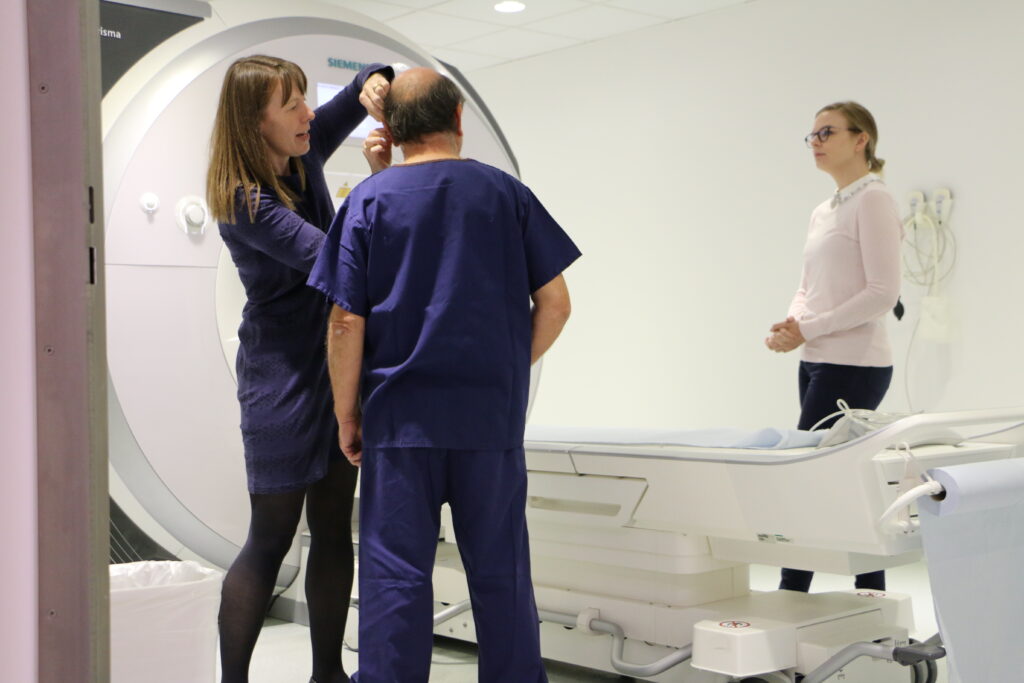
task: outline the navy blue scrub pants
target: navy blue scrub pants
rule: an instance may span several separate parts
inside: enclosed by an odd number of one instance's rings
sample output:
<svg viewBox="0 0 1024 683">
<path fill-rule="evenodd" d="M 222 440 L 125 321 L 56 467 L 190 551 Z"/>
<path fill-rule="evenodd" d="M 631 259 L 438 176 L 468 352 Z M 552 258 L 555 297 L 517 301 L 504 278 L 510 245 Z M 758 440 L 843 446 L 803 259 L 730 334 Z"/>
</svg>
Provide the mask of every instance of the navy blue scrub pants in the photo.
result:
<svg viewBox="0 0 1024 683">
<path fill-rule="evenodd" d="M 479 649 L 478 680 L 482 683 L 546 683 L 547 679 L 540 656 L 539 623 L 532 585 L 525 511 L 527 480 L 523 448 L 502 451 L 472 451 L 423 448 L 364 449 L 361 469 L 359 563 L 359 671 L 352 680 L 361 683 L 428 683 L 433 641 L 433 603 L 432 574 L 439 532 L 441 504 L 450 503 L 461 557 L 466 570 Z"/>
<path fill-rule="evenodd" d="M 892 367 L 873 367 L 842 365 L 801 361 L 799 371 L 799 393 L 801 404 L 801 412 L 798 429 L 807 430 L 828 415 L 837 411 L 837 400 L 841 398 L 852 408 L 876 409 L 884 397 L 892 378 Z M 782 568 L 780 589 L 808 592 L 813 576 L 812 571 Z M 880 570 L 855 576 L 855 588 L 885 591 L 885 572 Z M 838 416 L 823 424 L 821 428 L 826 429 L 838 420 Z"/>
</svg>

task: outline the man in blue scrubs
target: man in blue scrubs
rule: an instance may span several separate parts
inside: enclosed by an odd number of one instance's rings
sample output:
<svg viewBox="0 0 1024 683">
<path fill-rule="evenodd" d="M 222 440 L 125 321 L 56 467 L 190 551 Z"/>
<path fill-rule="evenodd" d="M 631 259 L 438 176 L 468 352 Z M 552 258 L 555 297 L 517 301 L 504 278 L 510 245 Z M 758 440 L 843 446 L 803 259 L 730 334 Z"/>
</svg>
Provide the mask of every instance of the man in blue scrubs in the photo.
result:
<svg viewBox="0 0 1024 683">
<path fill-rule="evenodd" d="M 432 575 L 442 503 L 449 502 L 468 580 L 479 647 L 480 682 L 535 683 L 547 680 L 540 657 L 538 617 L 532 589 L 525 513 L 526 483 L 523 436 L 531 366 L 555 341 L 569 315 L 569 297 L 562 273 L 581 253 L 525 185 L 500 170 L 462 157 L 462 95 L 453 83 L 433 70 L 417 67 L 395 78 L 385 102 L 383 140 L 401 146 L 406 160 L 378 173 L 354 188 L 336 219 L 308 281 L 334 301 L 328 336 L 328 358 L 343 453 L 362 468 L 360 507 L 360 652 L 359 683 L 427 683 L 432 649 Z"/>
</svg>

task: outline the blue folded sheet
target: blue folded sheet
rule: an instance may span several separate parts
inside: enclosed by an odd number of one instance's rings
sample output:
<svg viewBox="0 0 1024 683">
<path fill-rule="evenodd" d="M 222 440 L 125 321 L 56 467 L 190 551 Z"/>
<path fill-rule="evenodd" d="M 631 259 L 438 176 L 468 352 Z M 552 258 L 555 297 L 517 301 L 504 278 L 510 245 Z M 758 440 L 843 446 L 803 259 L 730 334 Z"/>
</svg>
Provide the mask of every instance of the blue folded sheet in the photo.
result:
<svg viewBox="0 0 1024 683">
<path fill-rule="evenodd" d="M 670 445 L 715 448 L 774 450 L 817 446 L 826 432 L 767 428 L 757 430 L 733 428 L 702 429 L 698 430 L 589 427 L 570 427 L 539 425 L 527 425 L 525 441 L 534 441 L 591 444 L 638 445 Z"/>
</svg>

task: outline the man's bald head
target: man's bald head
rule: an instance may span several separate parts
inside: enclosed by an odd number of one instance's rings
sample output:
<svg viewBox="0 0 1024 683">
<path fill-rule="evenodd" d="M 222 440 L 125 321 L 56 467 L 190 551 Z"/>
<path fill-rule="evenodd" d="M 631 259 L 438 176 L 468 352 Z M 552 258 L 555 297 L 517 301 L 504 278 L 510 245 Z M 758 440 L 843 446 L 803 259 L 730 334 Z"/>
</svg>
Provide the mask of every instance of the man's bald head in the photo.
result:
<svg viewBox="0 0 1024 683">
<path fill-rule="evenodd" d="M 384 122 L 388 127 L 393 143 L 399 145 L 418 142 L 431 133 L 449 133 L 458 134 L 459 128 L 455 113 L 463 101 L 462 93 L 452 81 L 436 71 L 425 67 L 417 67 L 401 73 L 394 79 L 384 102 Z"/>
<path fill-rule="evenodd" d="M 414 67 L 400 73 L 394 78 L 391 87 L 391 94 L 398 100 L 409 100 L 421 96 L 432 84 L 436 84 L 439 78 L 444 78 L 436 70 L 426 67 Z"/>
</svg>

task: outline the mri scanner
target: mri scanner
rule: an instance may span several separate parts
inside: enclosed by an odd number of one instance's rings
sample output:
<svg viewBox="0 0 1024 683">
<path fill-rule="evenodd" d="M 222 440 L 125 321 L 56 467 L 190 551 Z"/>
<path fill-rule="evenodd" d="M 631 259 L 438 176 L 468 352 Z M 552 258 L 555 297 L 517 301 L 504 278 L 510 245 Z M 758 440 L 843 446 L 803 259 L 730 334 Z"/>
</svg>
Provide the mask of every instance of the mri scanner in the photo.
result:
<svg viewBox="0 0 1024 683">
<path fill-rule="evenodd" d="M 223 568 L 228 567 L 245 539 L 249 519 L 234 369 L 244 292 L 204 201 L 210 132 L 224 72 L 231 62 L 242 55 L 268 53 L 299 63 L 309 76 L 309 99 L 318 106 L 368 62 L 433 66 L 454 76 L 468 96 L 464 114 L 465 154 L 516 175 L 516 161 L 488 110 L 457 71 L 443 65 L 386 26 L 334 6 L 299 1 L 287 3 L 288 16 L 281 16 L 281 3 L 246 0 L 218 0 L 212 3 L 168 1 L 137 4 L 191 7 L 203 19 L 162 42 L 138 60 L 105 94 L 103 105 L 110 439 L 113 556 L 118 560 L 170 558 L 195 559 Z M 336 204 L 368 173 L 359 136 L 376 126 L 366 124 L 331 159 L 325 170 Z M 301 548 L 299 539 L 279 574 L 282 589 L 299 579 Z M 135 28 L 144 21 L 153 9 L 130 8 Z M 129 27 L 104 26 L 103 36 L 129 36 Z M 288 614 L 290 594 L 276 605 Z"/>
<path fill-rule="evenodd" d="M 909 473 L 898 447 L 969 425 L 1024 421 L 1024 411 L 914 416 L 838 447 L 765 450 L 696 447 L 653 438 L 614 442 L 579 434 L 528 440 L 529 518 L 535 583 L 545 658 L 663 682 L 792 681 L 798 672 L 814 683 L 840 671 L 845 680 L 878 683 L 931 680 L 929 660 L 942 653 L 906 647 L 913 624 L 908 597 L 867 591 L 813 594 L 750 592 L 748 564 L 757 563 L 854 574 L 919 560 L 922 544 L 912 515 L 884 525 L 877 521 Z M 104 96 L 103 111 L 112 529 L 112 548 L 118 559 L 182 558 L 227 568 L 247 536 L 248 508 L 233 370 L 243 291 L 203 200 L 210 130 L 223 72 L 237 56 L 270 53 L 298 62 L 309 76 L 311 100 L 349 82 L 364 62 L 430 65 L 452 74 L 467 93 L 465 154 L 515 174 L 516 161 L 489 112 L 462 77 L 383 24 L 336 7 L 294 0 L 282 17 L 269 1 L 219 0 L 189 3 L 205 18 L 167 39 L 139 59 Z M 454 529 L 445 515 L 435 571 L 436 634 L 472 641 L 475 635 Z M 914 447 L 915 461 L 928 467 L 1017 457 L 1018 444 L 942 438 L 946 443 Z M 276 615 L 305 621 L 301 587 L 305 539 L 298 537 L 280 572 Z M 337 203 L 367 173 L 357 139 L 340 149 L 325 169 Z"/>
<path fill-rule="evenodd" d="M 147 52 L 103 95 L 103 178 L 105 190 L 105 261 L 109 349 L 112 527 L 111 540 L 113 560 L 192 558 L 226 569 L 245 541 L 249 517 L 234 365 L 245 293 L 204 201 L 210 133 L 223 75 L 232 59 L 261 52 L 291 59 L 303 68 L 309 80 L 308 98 L 317 105 L 348 83 L 365 63 L 374 61 L 433 67 L 454 76 L 468 96 L 464 118 L 465 154 L 516 175 L 516 164 L 503 135 L 472 88 L 453 67 L 445 67 L 414 44 L 367 17 L 329 5 L 300 1 L 287 3 L 289 16 L 281 16 L 281 3 L 246 0 L 218 0 L 210 4 L 188 0 L 142 0 L 137 7 L 104 2 L 104 9 L 129 12 L 126 26 L 103 26 L 103 40 L 138 38 L 130 32 L 165 25 L 168 17 L 187 27 Z M 367 171 L 360 140 L 375 126 L 369 118 L 330 160 L 325 171 L 337 206 Z M 301 586 L 301 539 L 297 540 L 279 575 L 279 587 Z M 274 605 L 281 615 L 305 621 L 301 590 L 285 595 Z M 197 16 L 184 18 L 153 7 L 192 9 Z"/>
</svg>

